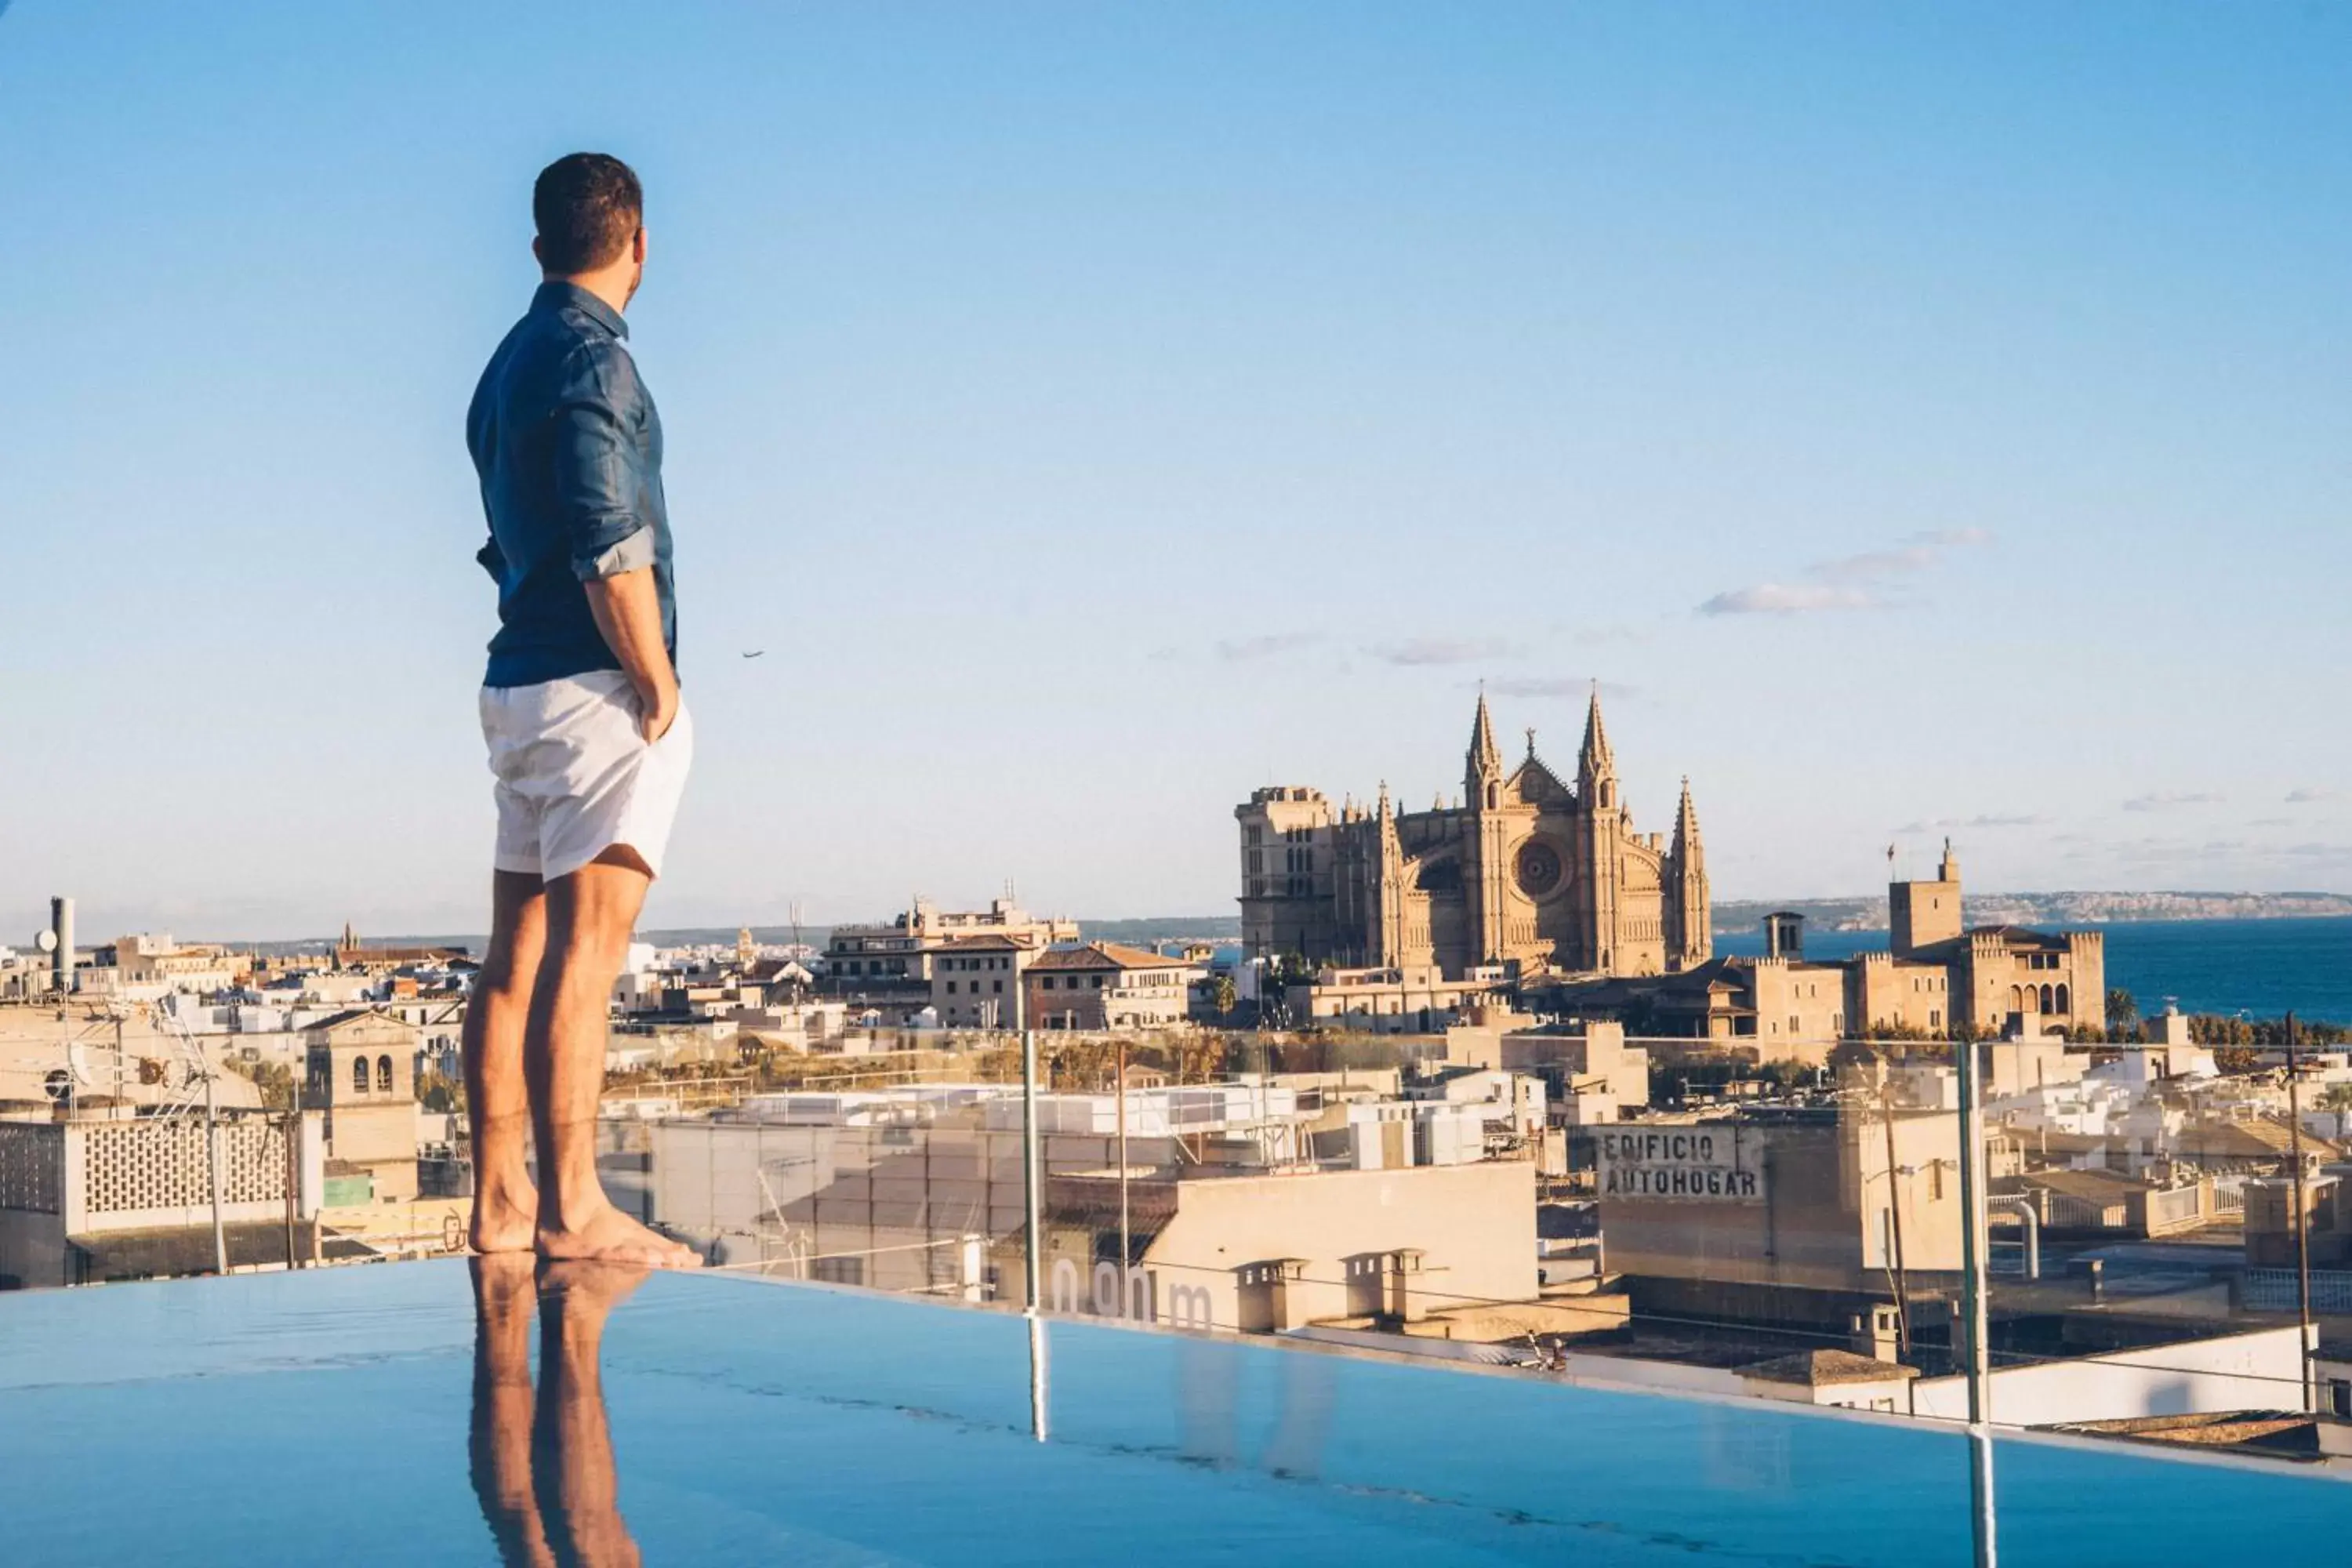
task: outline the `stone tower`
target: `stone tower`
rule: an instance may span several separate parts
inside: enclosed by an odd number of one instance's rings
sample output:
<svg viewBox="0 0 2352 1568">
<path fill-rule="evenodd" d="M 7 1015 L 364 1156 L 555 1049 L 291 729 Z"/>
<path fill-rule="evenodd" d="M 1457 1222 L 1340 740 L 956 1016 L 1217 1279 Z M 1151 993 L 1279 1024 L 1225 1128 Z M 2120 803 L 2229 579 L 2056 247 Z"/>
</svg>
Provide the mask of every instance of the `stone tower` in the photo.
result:
<svg viewBox="0 0 2352 1568">
<path fill-rule="evenodd" d="M 1907 956 L 1919 949 L 1961 936 L 1963 930 L 1960 873 L 1950 840 L 1947 837 L 1937 877 L 1935 880 L 1890 882 L 1890 950 L 1896 958 Z"/>
<path fill-rule="evenodd" d="M 1592 691 L 1580 757 L 1578 791 L 1582 809 L 1578 851 L 1585 892 L 1586 968 L 1611 973 L 1619 933 L 1619 886 L 1622 875 L 1619 850 L 1624 826 L 1612 752 L 1606 735 L 1596 681 Z"/>
<path fill-rule="evenodd" d="M 1465 756 L 1465 822 L 1467 847 L 1461 867 L 1470 951 L 1474 963 L 1489 963 L 1501 959 L 1509 891 L 1511 833 L 1504 815 L 1506 777 L 1483 689 L 1475 715 L 1473 733 Z"/>
<path fill-rule="evenodd" d="M 1686 776 L 1684 783 L 1664 877 L 1667 963 L 1669 970 L 1689 969 L 1711 960 L 1711 907 L 1702 837 Z"/>
<path fill-rule="evenodd" d="M 1376 945 L 1370 957 L 1374 964 L 1395 964 L 1405 961 L 1405 865 L 1386 781 L 1381 782 L 1377 804 L 1377 840 L 1379 859 L 1374 930 Z"/>
</svg>

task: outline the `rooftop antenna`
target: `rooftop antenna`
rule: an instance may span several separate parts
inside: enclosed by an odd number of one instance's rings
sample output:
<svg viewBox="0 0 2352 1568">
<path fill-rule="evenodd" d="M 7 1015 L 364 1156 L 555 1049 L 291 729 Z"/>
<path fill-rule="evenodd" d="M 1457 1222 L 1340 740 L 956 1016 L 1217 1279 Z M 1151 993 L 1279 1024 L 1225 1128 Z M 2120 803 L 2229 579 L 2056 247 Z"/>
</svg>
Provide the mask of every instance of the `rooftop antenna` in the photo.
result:
<svg viewBox="0 0 2352 1568">
<path fill-rule="evenodd" d="M 795 948 L 802 946 L 803 905 L 797 899 L 788 903 L 788 918 L 793 932 L 793 942 Z"/>
</svg>

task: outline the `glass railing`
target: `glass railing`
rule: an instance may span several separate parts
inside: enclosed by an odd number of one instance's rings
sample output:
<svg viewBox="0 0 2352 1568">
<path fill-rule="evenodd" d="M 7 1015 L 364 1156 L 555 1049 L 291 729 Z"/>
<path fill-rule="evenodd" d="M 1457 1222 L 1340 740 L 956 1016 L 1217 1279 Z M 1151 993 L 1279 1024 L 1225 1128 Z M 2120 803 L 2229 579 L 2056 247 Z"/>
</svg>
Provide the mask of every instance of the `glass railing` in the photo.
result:
<svg viewBox="0 0 2352 1568">
<path fill-rule="evenodd" d="M 2352 1274 L 2338 1058 L 2229 1058 L 2183 1038 L 2123 1044 L 2043 1038 L 1980 1043 L 1804 1037 L 1628 1037 L 1612 1024 L 1508 1019 L 1429 1037 L 897 1031 L 824 1055 L 745 1044 L 692 1066 L 634 1063 L 606 1094 L 598 1171 L 625 1212 L 694 1247 L 710 1269 L 1073 1318 L 1400 1354 L 1594 1384 L 1851 1409 L 1964 1428 L 2033 1428 L 2191 1449 L 2329 1458 L 2352 1411 Z M 282 1216 L 289 1184 L 310 1191 L 299 1146 L 225 1176 L 233 1267 L 240 1223 L 301 1265 L 457 1248 L 467 1155 L 455 1115 L 409 1191 Z M 89 1131 L 81 1204 L 142 1202 L 143 1167 L 103 1163 L 105 1134 Z M 54 1131 L 24 1131 L 0 1152 L 0 1183 L 35 1192 Z M 205 1163 L 183 1150 L 172 1202 L 196 1204 Z"/>
<path fill-rule="evenodd" d="M 1132 1324 L 1276 1338 L 1514 1369 L 1581 1383 L 1833 1406 L 1968 1426 L 2036 1427 L 2194 1447 L 2316 1454 L 2352 1396 L 2352 1372 L 2317 1353 L 2326 1316 L 2352 1309 L 2352 1278 L 2335 1218 L 2334 1143 L 2263 1110 L 2259 1080 L 2193 1073 L 2190 1056 L 2043 1039 L 1958 1047 L 1948 1041 L 1622 1038 L 1612 1028 L 1527 1024 L 1445 1040 L 1008 1035 L 798 1064 L 793 1079 L 690 1113 L 616 1104 L 604 1128 L 606 1183 L 633 1214 L 698 1246 L 714 1268 Z"/>
</svg>

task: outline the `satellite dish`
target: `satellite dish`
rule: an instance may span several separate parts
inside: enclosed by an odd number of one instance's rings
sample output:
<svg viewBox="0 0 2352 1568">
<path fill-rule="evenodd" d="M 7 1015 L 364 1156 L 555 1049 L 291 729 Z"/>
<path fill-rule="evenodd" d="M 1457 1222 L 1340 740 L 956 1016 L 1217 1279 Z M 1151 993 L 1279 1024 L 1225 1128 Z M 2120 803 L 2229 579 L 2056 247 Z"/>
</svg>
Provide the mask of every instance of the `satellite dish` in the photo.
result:
<svg viewBox="0 0 2352 1568">
<path fill-rule="evenodd" d="M 58 946 L 58 937 L 52 930 L 43 929 L 37 932 L 34 940 L 34 944 L 38 951 L 44 953 L 53 953 Z"/>
<path fill-rule="evenodd" d="M 78 1040 L 70 1043 L 68 1047 L 67 1057 L 72 1080 L 83 1088 L 94 1087 L 95 1079 L 90 1068 L 86 1047 L 83 1042 Z"/>
</svg>

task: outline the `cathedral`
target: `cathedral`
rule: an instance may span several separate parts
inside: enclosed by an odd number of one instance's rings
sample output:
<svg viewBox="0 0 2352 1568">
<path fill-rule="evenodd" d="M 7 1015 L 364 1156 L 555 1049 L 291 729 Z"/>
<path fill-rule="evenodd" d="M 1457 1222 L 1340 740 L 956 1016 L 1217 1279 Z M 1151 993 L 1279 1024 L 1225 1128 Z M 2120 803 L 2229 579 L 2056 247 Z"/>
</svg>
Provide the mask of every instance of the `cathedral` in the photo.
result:
<svg viewBox="0 0 2352 1568">
<path fill-rule="evenodd" d="M 1463 796 L 1423 812 L 1397 812 L 1383 784 L 1375 806 L 1346 802 L 1336 813 L 1320 791 L 1293 785 L 1262 788 L 1235 810 L 1242 836 L 1244 939 L 1249 954 L 1271 959 L 1288 954 L 1342 967 L 1434 968 L 1455 979 L 1484 966 L 1515 964 L 1521 975 L 1657 975 L 1695 966 L 1711 958 L 1710 913 L 1703 847 L 1686 780 L 1672 837 L 1637 833 L 1622 801 L 1596 689 L 1591 703 L 1574 783 L 1565 782 L 1538 757 L 1530 731 L 1526 758 L 1507 773 L 1482 692 L 1466 752 Z"/>
</svg>

